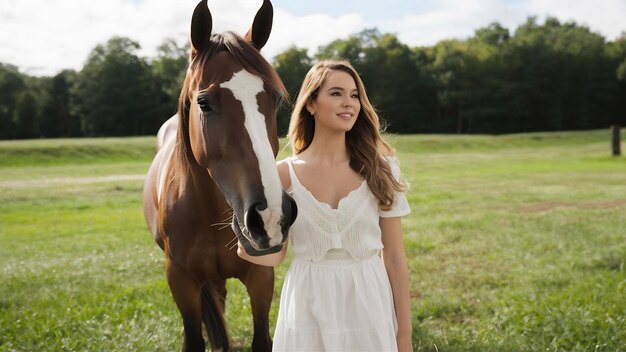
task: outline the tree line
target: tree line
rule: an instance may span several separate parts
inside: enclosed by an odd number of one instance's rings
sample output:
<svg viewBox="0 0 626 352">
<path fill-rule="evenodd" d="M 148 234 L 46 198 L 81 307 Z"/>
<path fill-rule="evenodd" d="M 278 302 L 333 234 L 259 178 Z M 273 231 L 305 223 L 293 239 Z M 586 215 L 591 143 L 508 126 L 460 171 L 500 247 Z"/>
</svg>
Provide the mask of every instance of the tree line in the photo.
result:
<svg viewBox="0 0 626 352">
<path fill-rule="evenodd" d="M 540 25 L 535 17 L 530 17 L 512 33 L 497 22 L 478 29 L 471 38 L 443 40 L 431 47 L 409 47 L 394 35 L 371 29 L 328 43 L 310 57 L 308 50 L 294 46 L 277 55 L 273 63 L 291 95 L 277 114 L 280 134 L 286 133 L 291 108 L 304 75 L 316 61 L 328 58 L 348 59 L 360 73 L 373 103 L 389 132 L 400 133 L 485 133 L 494 134 L 520 132 L 593 129 L 626 124 L 626 32 L 612 43 L 585 26 L 550 18 Z M 65 70 L 52 77 L 33 77 L 23 74 L 14 66 L 0 63 L 0 139 L 60 137 L 154 135 L 162 122 L 176 112 L 178 96 L 187 66 L 189 45 L 166 39 L 151 60 L 137 55 L 141 45 L 129 38 L 115 37 L 93 48 L 81 71 Z"/>
</svg>

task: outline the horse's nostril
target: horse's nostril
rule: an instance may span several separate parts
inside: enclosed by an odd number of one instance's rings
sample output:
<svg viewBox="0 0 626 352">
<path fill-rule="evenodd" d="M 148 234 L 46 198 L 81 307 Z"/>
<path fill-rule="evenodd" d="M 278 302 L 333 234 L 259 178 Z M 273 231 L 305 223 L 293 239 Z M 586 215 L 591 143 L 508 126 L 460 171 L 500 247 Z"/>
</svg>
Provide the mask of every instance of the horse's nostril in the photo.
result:
<svg viewBox="0 0 626 352">
<path fill-rule="evenodd" d="M 288 202 L 288 209 L 284 210 L 284 214 L 289 214 L 289 226 L 290 226 L 295 222 L 297 215 L 298 210 L 297 209 L 297 205 L 295 201 L 291 196 L 287 195 L 286 195 Z"/>
<path fill-rule="evenodd" d="M 249 208 L 245 215 L 245 224 L 250 233 L 253 237 L 257 237 L 264 232 L 264 228 L 263 221 L 258 211 L 268 208 L 261 203 L 257 203 Z"/>
<path fill-rule="evenodd" d="M 260 212 L 266 209 L 267 209 L 267 201 L 263 201 L 255 204 L 253 208 L 258 212 Z"/>
</svg>

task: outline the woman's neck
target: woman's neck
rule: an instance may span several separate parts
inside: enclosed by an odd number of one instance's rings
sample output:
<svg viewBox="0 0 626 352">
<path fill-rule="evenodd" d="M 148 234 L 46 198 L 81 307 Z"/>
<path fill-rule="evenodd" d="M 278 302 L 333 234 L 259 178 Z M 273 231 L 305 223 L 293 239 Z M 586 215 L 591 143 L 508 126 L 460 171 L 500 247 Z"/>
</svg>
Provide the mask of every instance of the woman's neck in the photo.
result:
<svg viewBox="0 0 626 352">
<path fill-rule="evenodd" d="M 307 157 L 321 162 L 325 162 L 334 163 L 349 160 L 349 156 L 346 144 L 346 135 L 344 131 L 339 133 L 315 133 L 312 141 L 310 145 L 306 150 Z"/>
</svg>

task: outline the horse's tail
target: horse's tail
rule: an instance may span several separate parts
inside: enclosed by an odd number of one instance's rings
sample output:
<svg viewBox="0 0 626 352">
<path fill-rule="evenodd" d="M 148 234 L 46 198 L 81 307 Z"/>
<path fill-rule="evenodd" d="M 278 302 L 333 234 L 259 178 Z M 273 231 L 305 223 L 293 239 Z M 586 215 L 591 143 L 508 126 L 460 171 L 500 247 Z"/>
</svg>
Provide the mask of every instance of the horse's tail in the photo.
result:
<svg viewBox="0 0 626 352">
<path fill-rule="evenodd" d="M 206 284 L 202 284 L 201 295 L 202 319 L 206 327 L 207 333 L 212 349 L 226 352 L 231 350 L 230 347 L 230 343 L 224 318 L 217 304 L 210 288 Z"/>
</svg>

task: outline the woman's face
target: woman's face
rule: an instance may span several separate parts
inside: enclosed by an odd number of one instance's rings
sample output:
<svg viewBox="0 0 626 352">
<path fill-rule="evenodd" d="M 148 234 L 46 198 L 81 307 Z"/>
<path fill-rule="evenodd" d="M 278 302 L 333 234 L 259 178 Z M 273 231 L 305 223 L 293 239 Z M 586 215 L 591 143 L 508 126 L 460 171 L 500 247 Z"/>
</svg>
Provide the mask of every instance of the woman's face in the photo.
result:
<svg viewBox="0 0 626 352">
<path fill-rule="evenodd" d="M 354 126 L 360 110 L 360 102 L 356 83 L 351 75 L 342 71 L 332 70 L 319 90 L 316 98 L 307 104 L 306 108 L 314 115 L 316 126 L 316 133 L 321 129 L 328 129 L 332 131 L 340 131 L 347 132 Z"/>
</svg>

